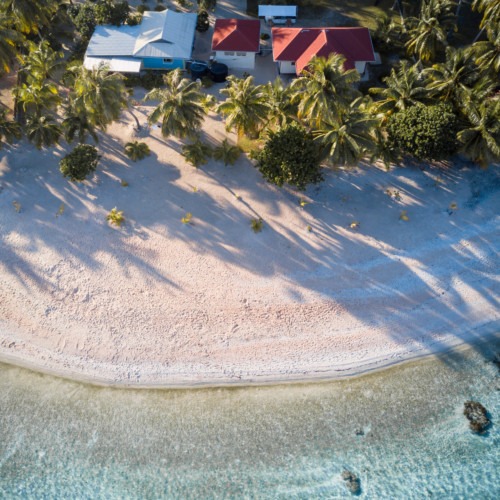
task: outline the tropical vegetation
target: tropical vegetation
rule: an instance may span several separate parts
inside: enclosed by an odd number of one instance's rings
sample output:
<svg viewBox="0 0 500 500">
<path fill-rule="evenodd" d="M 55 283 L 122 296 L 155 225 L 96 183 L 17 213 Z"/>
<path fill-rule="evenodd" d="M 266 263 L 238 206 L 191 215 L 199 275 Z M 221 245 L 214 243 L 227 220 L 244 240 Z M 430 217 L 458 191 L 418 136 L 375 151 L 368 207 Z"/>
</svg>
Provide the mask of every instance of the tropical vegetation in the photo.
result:
<svg viewBox="0 0 500 500">
<path fill-rule="evenodd" d="M 162 135 L 167 138 L 171 135 L 182 138 L 195 136 L 202 124 L 206 113 L 204 105 L 204 95 L 201 89 L 201 84 L 184 77 L 180 69 L 176 69 L 168 73 L 164 79 L 164 88 L 153 88 L 145 97 L 145 101 L 159 101 L 159 103 L 149 116 L 148 120 L 151 125 L 160 121 Z"/>
<path fill-rule="evenodd" d="M 304 190 L 309 183 L 316 184 L 324 179 L 321 172 L 319 148 L 315 142 L 312 134 L 302 127 L 294 125 L 288 125 L 275 132 L 270 130 L 268 138 L 262 150 L 257 157 L 257 165 L 264 178 L 275 185 L 282 186 L 286 183 L 296 187 L 300 190 Z"/>
<path fill-rule="evenodd" d="M 232 165 L 243 150 L 251 153 L 265 178 L 278 185 L 289 184 L 301 189 L 321 178 L 321 167 L 354 165 L 364 159 L 382 162 L 388 167 L 404 155 L 421 159 L 444 159 L 458 152 L 484 167 L 500 159 L 500 107 L 498 99 L 500 63 L 500 0 L 473 0 L 471 4 L 482 20 L 467 41 L 456 29 L 471 3 L 452 0 L 426 0 L 396 2 L 395 11 L 377 19 L 374 40 L 380 50 L 399 56 L 399 61 L 388 65 L 375 84 L 360 83 L 358 71 L 345 68 L 345 59 L 337 54 L 313 59 L 289 86 L 280 78 L 263 85 L 257 84 L 251 75 L 240 78 L 229 76 L 217 102 L 212 93 L 177 69 L 166 74 L 151 72 L 140 78 L 124 78 L 103 65 L 91 70 L 85 68 L 81 60 L 89 39 L 96 25 L 129 23 L 131 9 L 127 3 L 108 0 L 87 0 L 73 4 L 63 0 L 0 0 L 0 75 L 14 69 L 19 77 L 13 91 L 16 106 L 11 111 L 0 104 L 0 146 L 7 147 L 23 135 L 38 148 L 51 148 L 63 140 L 85 146 L 87 141 L 97 143 L 102 132 L 135 103 L 126 87 L 141 84 L 149 89 L 144 101 L 154 103 L 148 118 L 149 125 L 160 124 L 162 136 L 191 140 L 181 148 L 187 161 L 199 167 L 212 156 L 225 165 Z M 237 145 L 225 139 L 213 149 L 198 138 L 207 113 L 220 113 L 228 130 L 238 134 Z M 68 60 L 64 60 L 57 34 L 72 24 L 75 28 L 74 49 Z M 126 152 L 134 161 L 147 153 L 145 142 L 133 141 L 126 144 Z M 213 9 L 212 0 L 198 2 L 200 9 Z M 292 152 L 303 164 L 289 157 Z"/>
<path fill-rule="evenodd" d="M 63 176 L 74 182 L 83 182 L 91 173 L 95 172 L 100 157 L 97 150 L 94 146 L 86 144 L 79 144 L 60 161 L 60 170 Z"/>
</svg>

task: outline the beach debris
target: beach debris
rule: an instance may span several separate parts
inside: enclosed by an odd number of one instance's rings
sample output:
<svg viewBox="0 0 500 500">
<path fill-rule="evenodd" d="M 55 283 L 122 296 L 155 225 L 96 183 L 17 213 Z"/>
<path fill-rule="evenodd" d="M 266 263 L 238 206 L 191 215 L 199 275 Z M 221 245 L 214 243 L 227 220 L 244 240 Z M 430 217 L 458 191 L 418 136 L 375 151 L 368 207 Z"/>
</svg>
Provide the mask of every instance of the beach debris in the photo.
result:
<svg viewBox="0 0 500 500">
<path fill-rule="evenodd" d="M 192 189 L 194 193 L 198 192 L 198 190 L 199 190 L 197 186 L 192 186 Z"/>
<path fill-rule="evenodd" d="M 255 218 L 251 219 L 250 223 L 252 230 L 256 233 L 258 233 L 262 231 L 263 227 L 263 219 L 259 217 L 260 218 Z"/>
<path fill-rule="evenodd" d="M 355 432 L 354 430 L 356 436 L 364 436 L 364 434 L 365 434 L 363 429 L 359 428 L 357 428 L 356 430 L 355 428 Z"/>
<path fill-rule="evenodd" d="M 402 211 L 401 211 L 399 219 L 403 221 L 409 221 L 409 216 L 408 218 L 407 212 L 408 211 L 404 210 Z"/>
<path fill-rule="evenodd" d="M 192 221 L 192 213 L 188 212 L 187 212 L 184 217 L 181 218 L 181 222 L 184 224 L 190 224 Z"/>
<path fill-rule="evenodd" d="M 472 431 L 479 433 L 483 433 L 489 426 L 491 422 L 488 417 L 488 413 L 485 407 L 480 403 L 476 401 L 469 400 L 464 403 L 464 414 L 469 421 L 469 425 Z"/>
<path fill-rule="evenodd" d="M 311 202 L 308 202 L 302 198 L 299 199 L 299 204 L 302 208 L 309 204 Z"/>
<path fill-rule="evenodd" d="M 126 180 L 122 179 L 120 183 L 122 187 L 128 187 L 129 185 L 129 184 Z"/>
<path fill-rule="evenodd" d="M 236 193 L 234 195 L 237 200 L 241 201 L 242 199 L 241 195 L 240 195 Z"/>
<path fill-rule="evenodd" d="M 105 219 L 112 224 L 121 227 L 121 226 L 125 220 L 125 218 L 123 214 L 123 211 L 119 211 L 115 206 L 108 214 Z"/>
<path fill-rule="evenodd" d="M 458 206 L 457 203 L 453 202 L 452 202 L 449 207 L 450 210 L 457 210 Z"/>
<path fill-rule="evenodd" d="M 306 228 L 308 232 L 312 232 L 312 228 L 311 225 L 307 225 Z"/>
<path fill-rule="evenodd" d="M 359 229 L 360 225 L 360 222 L 358 221 L 354 221 L 349 224 L 349 228 L 355 230 L 355 229 Z"/>
<path fill-rule="evenodd" d="M 361 488 L 360 479 L 352 472 L 346 469 L 344 469 L 341 476 L 345 483 L 346 488 L 353 494 L 357 495 L 361 492 Z"/>
<path fill-rule="evenodd" d="M 22 208 L 21 204 L 17 201 L 16 200 L 12 202 L 12 204 L 16 212 L 16 213 L 20 213 L 22 209 Z"/>
<path fill-rule="evenodd" d="M 63 215 L 65 210 L 65 206 L 62 202 L 56 214 L 56 217 L 62 216 Z"/>
<path fill-rule="evenodd" d="M 395 189 L 392 190 L 388 188 L 388 189 L 385 190 L 386 194 L 397 201 L 401 201 L 402 199 L 402 197 L 400 191 Z"/>
</svg>

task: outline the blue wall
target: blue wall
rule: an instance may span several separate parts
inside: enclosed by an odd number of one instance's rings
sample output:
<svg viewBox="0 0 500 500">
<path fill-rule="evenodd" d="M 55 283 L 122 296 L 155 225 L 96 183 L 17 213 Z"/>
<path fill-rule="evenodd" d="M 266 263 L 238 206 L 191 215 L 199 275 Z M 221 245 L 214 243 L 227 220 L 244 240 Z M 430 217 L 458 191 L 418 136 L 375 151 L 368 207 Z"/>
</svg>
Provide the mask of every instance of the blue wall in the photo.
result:
<svg viewBox="0 0 500 500">
<path fill-rule="evenodd" d="M 184 60 L 180 59 L 174 59 L 169 63 L 164 63 L 163 58 L 143 58 L 143 69 L 163 69 L 167 70 L 179 68 L 184 68 Z"/>
</svg>

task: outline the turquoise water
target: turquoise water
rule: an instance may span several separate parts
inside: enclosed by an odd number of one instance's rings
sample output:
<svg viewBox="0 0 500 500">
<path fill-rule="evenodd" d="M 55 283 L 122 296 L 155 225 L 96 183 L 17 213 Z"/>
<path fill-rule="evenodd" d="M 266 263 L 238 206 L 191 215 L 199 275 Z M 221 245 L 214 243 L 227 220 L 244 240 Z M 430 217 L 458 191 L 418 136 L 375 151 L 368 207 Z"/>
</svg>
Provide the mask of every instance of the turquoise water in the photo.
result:
<svg viewBox="0 0 500 500">
<path fill-rule="evenodd" d="M 352 380 L 318 384 L 182 391 L 126 390 L 92 387 L 0 364 L 0 498 L 346 498 L 350 496 L 340 476 L 345 466 L 361 478 L 362 498 L 466 498 L 495 499 L 500 497 L 500 381 L 498 368 L 490 360 L 494 351 L 500 352 L 500 342 L 429 360 L 424 360 Z M 472 434 L 462 413 L 464 401 L 471 398 L 481 401 L 490 411 L 494 423 L 486 436 Z"/>
</svg>

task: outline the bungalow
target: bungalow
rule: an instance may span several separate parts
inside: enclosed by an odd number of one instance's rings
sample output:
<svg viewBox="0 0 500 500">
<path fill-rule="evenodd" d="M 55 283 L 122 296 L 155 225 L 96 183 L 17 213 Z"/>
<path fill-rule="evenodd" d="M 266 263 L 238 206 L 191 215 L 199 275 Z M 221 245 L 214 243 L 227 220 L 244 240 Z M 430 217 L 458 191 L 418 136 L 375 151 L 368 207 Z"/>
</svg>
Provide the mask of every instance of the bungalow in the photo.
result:
<svg viewBox="0 0 500 500">
<path fill-rule="evenodd" d="M 361 27 L 337 27 L 335 28 L 272 28 L 272 35 L 273 59 L 278 65 L 280 74 L 294 74 L 298 75 L 306 68 L 313 57 L 327 57 L 333 53 L 340 53 L 346 58 L 345 69 L 355 69 L 362 75 L 365 71 L 366 63 L 376 61 L 375 55 L 369 30 Z"/>
<path fill-rule="evenodd" d="M 91 69 L 102 63 L 109 65 L 111 71 L 131 73 L 139 73 L 142 69 L 161 70 L 169 70 L 177 68 L 184 68 L 186 61 L 191 59 L 197 19 L 197 15 L 190 13 L 180 13 L 170 10 L 159 12 L 145 11 L 141 24 L 134 26 L 123 25 L 118 27 L 107 25 L 97 26 L 91 38 L 85 55 L 84 66 Z"/>
<path fill-rule="evenodd" d="M 256 20 L 232 19 L 217 19 L 215 23 L 212 44 L 212 50 L 215 51 L 215 58 L 217 62 L 224 63 L 230 68 L 253 69 L 255 65 L 255 54 L 259 52 L 260 48 L 260 21 Z"/>
</svg>

